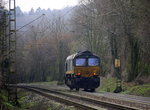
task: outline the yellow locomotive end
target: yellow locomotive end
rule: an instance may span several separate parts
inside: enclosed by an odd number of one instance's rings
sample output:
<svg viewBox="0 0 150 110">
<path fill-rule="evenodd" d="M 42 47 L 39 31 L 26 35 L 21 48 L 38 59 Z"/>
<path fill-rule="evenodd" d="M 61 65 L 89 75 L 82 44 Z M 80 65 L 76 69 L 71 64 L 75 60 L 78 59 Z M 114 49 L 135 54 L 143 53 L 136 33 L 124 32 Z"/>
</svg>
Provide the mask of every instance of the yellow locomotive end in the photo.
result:
<svg viewBox="0 0 150 110">
<path fill-rule="evenodd" d="M 75 67 L 74 70 L 75 75 L 77 75 L 83 77 L 90 77 L 95 76 L 100 74 L 100 67 Z M 79 75 L 79 73 L 80 73 L 80 74 Z"/>
<path fill-rule="evenodd" d="M 79 88 L 84 88 L 85 90 L 90 89 L 91 91 L 95 91 L 95 87 L 96 89 L 100 84 L 100 76 L 99 78 L 100 72 L 100 58 L 92 53 L 88 51 L 83 51 L 85 52 L 80 52 L 69 56 L 67 57 L 65 66 L 66 70 L 65 79 L 65 84 L 69 87 L 71 88 L 69 89 L 74 89 L 79 90 Z"/>
</svg>

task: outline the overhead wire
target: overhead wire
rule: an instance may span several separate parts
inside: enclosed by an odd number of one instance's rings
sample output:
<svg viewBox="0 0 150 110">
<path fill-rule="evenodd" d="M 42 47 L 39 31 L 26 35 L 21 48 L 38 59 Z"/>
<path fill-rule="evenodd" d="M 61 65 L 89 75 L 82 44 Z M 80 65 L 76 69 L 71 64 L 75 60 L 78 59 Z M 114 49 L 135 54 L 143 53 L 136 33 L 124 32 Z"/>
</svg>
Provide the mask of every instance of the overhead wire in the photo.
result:
<svg viewBox="0 0 150 110">
<path fill-rule="evenodd" d="M 46 14 L 43 14 L 37 18 L 33 20 L 21 27 L 15 30 L 18 31 L 23 28 L 37 20 L 44 16 Z"/>
<path fill-rule="evenodd" d="M 74 6 L 69 10 L 59 17 L 60 18 L 62 18 L 66 16 L 69 12 L 78 7 L 78 5 Z M 48 28 L 49 30 L 49 26 L 44 30 L 45 32 Z M 82 0 L 78 3 L 80 4 L 83 0 Z M 55 20 L 56 20 L 56 19 L 55 18 Z M 53 22 L 54 24 L 54 21 Z"/>
<path fill-rule="evenodd" d="M 33 22 L 39 19 L 39 18 L 41 18 L 43 15 L 42 15 L 34 20 L 36 19 L 21 27 L 21 28 L 17 29 L 18 32 L 21 29 L 25 27 Z M 76 8 L 77 6 L 72 7 L 72 8 L 58 18 L 62 18 L 62 17 L 65 17 L 69 12 L 72 11 L 73 9 Z M 43 31 L 41 33 L 43 33 L 48 30 L 49 28 L 52 28 L 50 26 L 47 26 L 47 28 L 44 29 L 44 30 L 42 29 Z M 54 21 L 52 23 L 56 23 Z M 47 19 L 48 21 L 49 19 Z M 49 23 L 49 22 L 46 22 Z M 45 14 L 44 14 L 45 15 Z M 56 19 L 55 19 L 56 20 Z M 42 21 L 43 21 L 43 20 Z M 41 45 L 41 44 L 40 44 Z"/>
<path fill-rule="evenodd" d="M 71 9 L 66 12 L 63 15 L 59 16 L 60 19 L 61 19 L 66 16 L 70 12 L 74 9 L 77 8 L 78 6 L 80 6 L 81 3 L 84 2 L 85 0 L 82 0 L 79 2 L 79 5 L 74 6 Z M 46 32 L 48 29 L 53 28 L 50 26 L 51 24 L 49 26 L 48 23 L 50 23 L 51 21 L 49 19 L 46 19 L 47 20 L 46 25 L 48 26 L 46 28 L 44 27 L 42 28 L 42 31 L 40 31 L 39 33 L 43 33 Z M 17 29 L 17 31 L 32 23 L 33 22 L 42 17 L 43 15 L 40 16 L 40 17 L 38 17 L 38 18 L 32 21 L 22 27 L 21 28 Z M 112 10 L 111 11 L 104 14 L 102 14 L 98 16 L 103 16 L 109 14 L 115 11 L 115 10 Z M 75 24 L 64 24 L 65 27 L 66 27 L 66 25 L 75 25 Z M 43 24 L 43 21 L 45 21 L 43 20 L 44 18 L 42 18 L 41 22 L 39 22 Z M 55 23 L 57 19 L 55 19 L 55 21 L 52 21 L 52 24 Z M 104 28 L 104 30 L 108 32 L 108 29 Z M 49 18 L 47 16 L 44 16 L 45 18 Z M 115 34 L 114 32 L 111 32 L 111 33 Z M 87 9 L 90 9 L 86 6 Z M 83 4 L 84 6 L 86 5 Z M 91 10 L 91 9 L 90 10 Z M 117 9 L 116 10 L 117 10 Z M 44 15 L 45 15 L 45 14 Z M 39 25 L 39 24 L 38 24 Z M 45 28 L 45 29 L 44 28 Z"/>
<path fill-rule="evenodd" d="M 71 11 L 76 8 L 84 1 L 86 0 L 82 0 L 78 3 L 80 4 L 73 7 L 62 15 L 58 17 L 62 19 L 64 17 Z M 49 29 L 52 28 L 48 25 L 42 32 L 43 33 Z M 103 14 L 99 15 L 102 16 L 112 13 L 110 12 L 114 12 L 114 9 L 113 11 Z M 52 24 L 54 24 L 55 23 L 57 19 L 56 18 L 53 22 L 52 20 Z M 48 18 L 47 20 L 49 21 L 46 23 L 51 22 Z M 108 29 L 104 28 L 106 29 L 104 30 L 108 32 Z M 76 25 L 74 24 L 67 24 L 70 25 Z M 64 26 L 66 27 L 66 23 Z M 86 8 L 90 9 L 87 7 L 86 7 Z M 113 33 L 112 31 L 111 33 Z M 84 4 L 84 6 L 85 6 L 85 5 Z"/>
</svg>

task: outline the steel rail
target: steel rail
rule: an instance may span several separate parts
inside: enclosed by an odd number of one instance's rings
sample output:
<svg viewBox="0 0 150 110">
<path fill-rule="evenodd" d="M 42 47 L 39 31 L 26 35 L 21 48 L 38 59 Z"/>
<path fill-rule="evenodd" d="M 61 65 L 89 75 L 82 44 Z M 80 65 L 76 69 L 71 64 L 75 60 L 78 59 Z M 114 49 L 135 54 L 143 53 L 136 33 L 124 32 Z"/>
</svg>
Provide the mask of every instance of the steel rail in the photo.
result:
<svg viewBox="0 0 150 110">
<path fill-rule="evenodd" d="M 108 93 L 106 97 L 110 97 L 114 99 L 122 99 L 122 97 L 124 101 L 127 101 L 132 103 L 143 104 L 150 105 L 150 101 L 148 101 L 148 98 L 146 97 L 144 98 L 147 98 L 147 101 L 141 100 L 140 100 L 137 98 L 141 96 L 134 96 L 125 94 L 126 95 L 122 94 L 118 94 L 120 95 L 113 93 Z M 132 98 L 130 97 L 132 96 Z"/>
<path fill-rule="evenodd" d="M 77 95 L 72 95 L 67 93 L 61 92 L 54 90 L 47 89 L 39 87 L 31 86 L 23 86 L 25 85 L 21 86 L 19 85 L 16 87 L 21 88 L 27 89 L 29 90 L 34 89 L 38 89 L 37 92 L 38 90 L 43 91 L 47 93 L 50 93 L 59 95 L 69 97 L 74 99 L 78 99 L 79 101 L 79 99 L 86 102 L 90 102 L 90 103 L 99 107 L 102 106 L 100 107 L 111 108 L 122 110 L 141 110 L 138 108 L 129 106 L 123 105 L 118 104 L 104 101 L 94 99 L 90 98 Z M 70 104 L 74 105 L 76 104 L 72 104 L 75 102 L 71 102 L 67 101 L 70 102 L 66 104 Z M 62 100 L 63 99 L 59 99 L 60 97 L 59 98 L 58 96 L 58 100 Z M 90 109 L 92 110 L 91 107 Z M 75 103 L 77 103 L 76 101 Z M 88 109 L 87 107 L 86 109 Z M 56 97 L 55 98 L 56 100 Z"/>
<path fill-rule="evenodd" d="M 87 105 L 82 104 L 68 99 L 63 98 L 53 94 L 48 93 L 48 91 L 39 90 L 38 88 L 32 88 L 26 87 L 24 88 L 23 86 L 23 88 L 36 93 L 40 95 L 45 96 L 45 97 L 50 99 L 53 100 L 57 101 L 58 102 L 63 103 L 67 105 L 76 106 L 74 107 L 79 108 L 85 110 L 85 109 L 88 110 L 96 110 L 98 109 Z"/>
</svg>

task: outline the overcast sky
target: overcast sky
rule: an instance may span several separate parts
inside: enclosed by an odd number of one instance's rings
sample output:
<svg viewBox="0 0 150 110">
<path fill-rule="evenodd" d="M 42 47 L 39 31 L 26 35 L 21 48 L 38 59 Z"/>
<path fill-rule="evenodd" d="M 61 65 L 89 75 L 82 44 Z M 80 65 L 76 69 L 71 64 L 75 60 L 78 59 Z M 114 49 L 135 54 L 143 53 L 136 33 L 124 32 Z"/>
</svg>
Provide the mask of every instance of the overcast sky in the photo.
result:
<svg viewBox="0 0 150 110">
<path fill-rule="evenodd" d="M 18 6 L 22 9 L 21 10 L 25 12 L 30 11 L 30 10 L 33 6 L 34 9 L 38 9 L 36 8 L 41 7 L 43 9 L 48 9 L 46 8 L 55 9 L 59 9 L 63 8 L 67 6 L 73 6 L 77 4 L 78 0 L 16 0 L 16 6 Z"/>
</svg>

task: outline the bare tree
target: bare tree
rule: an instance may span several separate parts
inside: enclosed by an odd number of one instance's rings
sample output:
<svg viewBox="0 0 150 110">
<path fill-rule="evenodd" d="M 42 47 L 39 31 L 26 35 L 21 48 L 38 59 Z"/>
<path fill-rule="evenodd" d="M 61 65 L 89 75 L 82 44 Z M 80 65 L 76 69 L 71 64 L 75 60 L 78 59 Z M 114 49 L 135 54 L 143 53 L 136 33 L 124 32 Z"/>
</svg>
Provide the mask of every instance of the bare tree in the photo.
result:
<svg viewBox="0 0 150 110">
<path fill-rule="evenodd" d="M 75 28 L 78 33 L 75 33 L 80 37 L 77 39 L 83 39 L 78 41 L 86 44 L 85 48 L 89 49 L 94 52 L 99 54 L 102 60 L 103 71 L 101 72 L 104 74 L 111 73 L 116 76 L 114 69 L 114 59 L 117 58 L 121 59 L 122 64 L 121 69 L 122 75 L 125 80 L 127 80 L 127 76 L 128 76 L 128 80 L 131 81 L 143 74 L 143 69 L 140 69 L 142 65 L 140 64 L 146 65 L 150 64 L 146 61 L 145 60 L 146 64 L 142 63 L 144 58 L 143 55 L 148 56 L 148 54 L 149 50 L 144 52 L 144 50 L 149 47 L 149 43 L 146 43 L 143 41 L 144 39 L 148 41 L 147 37 L 148 27 L 142 34 L 140 31 L 138 27 L 142 26 L 142 27 L 146 26 L 147 27 L 150 21 L 148 15 L 147 11 L 149 6 L 147 0 L 143 2 L 139 1 L 127 0 L 128 1 L 118 0 L 83 0 L 78 7 L 75 12 L 75 16 L 74 16 L 72 21 L 75 25 L 76 28 Z M 138 23 L 141 19 L 143 22 Z M 146 68 L 149 66 L 146 66 L 142 68 Z M 140 14 L 142 10 L 143 14 Z M 146 73 L 148 74 L 149 69 Z M 145 49 L 143 48 L 144 45 Z M 141 17 L 144 16 L 144 18 Z M 146 8 L 143 7 L 148 7 Z M 139 26 L 136 25 L 138 24 Z"/>
</svg>

